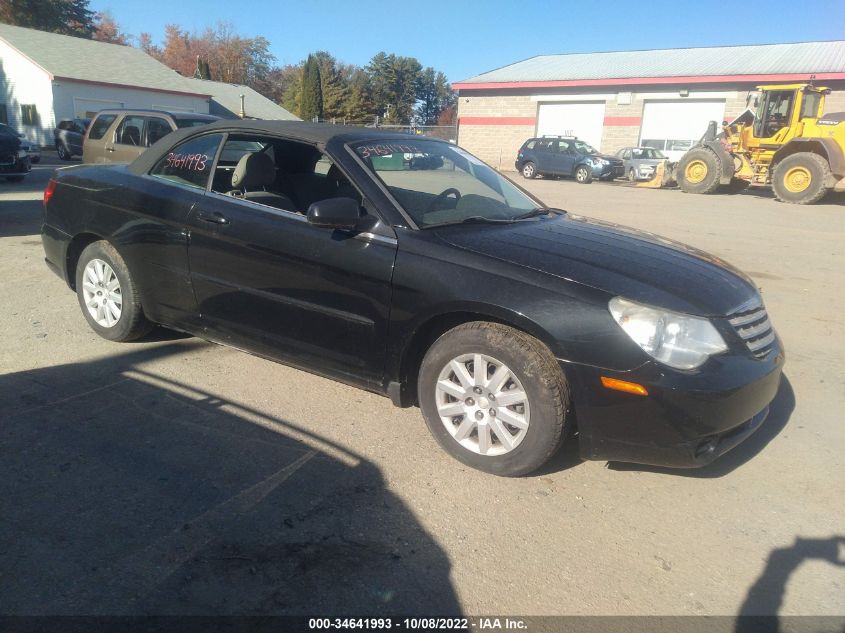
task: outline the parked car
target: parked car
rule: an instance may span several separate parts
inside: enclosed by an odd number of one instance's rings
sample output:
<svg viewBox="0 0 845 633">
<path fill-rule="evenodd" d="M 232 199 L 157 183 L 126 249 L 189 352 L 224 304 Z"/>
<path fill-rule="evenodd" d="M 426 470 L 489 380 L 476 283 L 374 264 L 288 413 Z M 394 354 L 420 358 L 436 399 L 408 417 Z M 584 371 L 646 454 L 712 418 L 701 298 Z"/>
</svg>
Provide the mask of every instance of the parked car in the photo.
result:
<svg viewBox="0 0 845 633">
<path fill-rule="evenodd" d="M 660 151 L 650 147 L 626 147 L 617 152 L 616 157 L 623 161 L 624 172 L 630 181 L 645 180 L 650 180 L 654 175 L 657 165 L 668 160 L 666 156 Z"/>
<path fill-rule="evenodd" d="M 15 137 L 19 139 L 21 144 L 21 148 L 26 152 L 30 160 L 30 163 L 38 163 L 41 159 L 41 148 L 36 142 L 30 141 L 20 132 L 8 125 L 0 122 L 0 134 Z"/>
<path fill-rule="evenodd" d="M 31 160 L 29 155 L 23 147 L 21 139 L 16 135 L 4 134 L 0 133 L 0 176 L 5 177 L 6 181 L 15 182 L 23 180 L 26 174 L 30 172 L 31 168 Z"/>
<path fill-rule="evenodd" d="M 181 112 L 170 112 L 155 110 L 102 110 L 94 117 L 85 134 L 83 142 L 83 163 L 92 163 L 131 162 L 157 141 L 174 130 L 182 128 L 203 125 L 219 120 L 217 116 L 211 115 Z"/>
<path fill-rule="evenodd" d="M 441 140 L 370 129 L 279 121 L 224 121 L 174 132 L 129 165 L 78 165 L 58 170 L 45 191 L 42 234 L 47 264 L 76 292 L 82 314 L 96 334 L 117 342 L 142 337 L 156 323 L 241 349 L 390 397 L 399 407 L 418 404 L 432 434 L 446 451 L 467 465 L 500 475 L 524 475 L 546 462 L 577 424 L 581 454 L 586 458 L 693 467 L 707 464 L 759 428 L 778 389 L 785 354 L 753 281 L 720 259 L 658 236 L 551 209 L 463 149 Z M 343 402 L 337 402 L 335 424 L 343 424 Z"/>
<path fill-rule="evenodd" d="M 602 154 L 586 143 L 574 137 L 546 137 L 528 139 L 519 149 L 515 163 L 516 170 L 522 173 L 525 178 L 532 179 L 539 175 L 562 176 L 573 176 L 578 183 L 586 184 L 597 178 L 608 180 L 624 175 L 622 161 L 617 158 Z"/>
<path fill-rule="evenodd" d="M 69 160 L 74 156 L 81 156 L 83 152 L 83 141 L 85 133 L 92 119 L 75 118 L 73 119 L 62 119 L 54 130 L 54 143 L 58 156 L 62 160 Z"/>
</svg>

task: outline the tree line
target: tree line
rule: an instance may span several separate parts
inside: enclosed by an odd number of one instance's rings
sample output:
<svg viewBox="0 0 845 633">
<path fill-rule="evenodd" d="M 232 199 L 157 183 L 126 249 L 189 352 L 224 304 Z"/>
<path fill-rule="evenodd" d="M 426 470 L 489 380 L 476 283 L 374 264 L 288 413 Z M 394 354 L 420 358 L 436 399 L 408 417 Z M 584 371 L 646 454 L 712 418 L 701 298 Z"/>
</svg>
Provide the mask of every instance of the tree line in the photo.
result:
<svg viewBox="0 0 845 633">
<path fill-rule="evenodd" d="M 246 37 L 237 34 L 230 23 L 222 22 L 199 33 L 190 33 L 174 23 L 166 26 L 162 43 L 157 45 L 151 33 L 142 32 L 136 37 L 125 32 L 109 12 L 94 12 L 89 7 L 89 0 L 3 0 L 0 4 L 0 22 L 117 44 L 137 47 L 182 75 L 247 85 L 305 120 L 328 120 L 351 123 L 371 123 L 377 119 L 384 124 L 452 125 L 455 118 L 455 95 L 445 75 L 431 67 L 424 68 L 418 59 L 379 52 L 363 67 L 342 63 L 326 51 L 314 52 L 297 64 L 279 66 L 270 50 L 270 42 L 262 36 Z"/>
</svg>

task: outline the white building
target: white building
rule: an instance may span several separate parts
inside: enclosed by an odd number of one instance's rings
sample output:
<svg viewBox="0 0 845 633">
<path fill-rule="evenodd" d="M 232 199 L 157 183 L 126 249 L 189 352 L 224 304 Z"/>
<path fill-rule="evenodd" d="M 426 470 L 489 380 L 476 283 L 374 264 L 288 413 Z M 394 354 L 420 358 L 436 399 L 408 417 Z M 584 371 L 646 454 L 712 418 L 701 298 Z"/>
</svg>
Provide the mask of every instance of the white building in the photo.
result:
<svg viewBox="0 0 845 633">
<path fill-rule="evenodd" d="M 139 49 L 8 25 L 0 23 L 0 120 L 24 133 L 28 139 L 44 146 L 53 145 L 53 127 L 63 118 L 90 117 L 99 110 L 110 108 L 145 108 L 236 116 L 240 115 L 240 94 L 244 94 L 244 116 L 268 119 L 297 120 L 294 115 L 247 87 L 185 78 Z"/>
</svg>

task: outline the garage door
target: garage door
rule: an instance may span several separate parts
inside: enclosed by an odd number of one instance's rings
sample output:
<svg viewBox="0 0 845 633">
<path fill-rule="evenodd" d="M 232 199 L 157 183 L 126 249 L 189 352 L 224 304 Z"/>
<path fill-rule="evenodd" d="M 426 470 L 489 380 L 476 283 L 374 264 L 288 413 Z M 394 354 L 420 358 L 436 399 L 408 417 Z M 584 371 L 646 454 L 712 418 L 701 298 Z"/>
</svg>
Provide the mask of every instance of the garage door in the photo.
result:
<svg viewBox="0 0 845 633">
<path fill-rule="evenodd" d="M 123 102 L 109 100 L 89 99 L 74 97 L 74 109 L 76 117 L 85 118 L 92 118 L 99 111 L 105 109 L 121 109 L 125 106 Z"/>
<path fill-rule="evenodd" d="M 537 132 L 537 136 L 550 135 L 575 136 L 600 149 L 601 144 L 605 107 L 605 102 L 598 103 L 556 103 L 540 104 L 539 108 Z"/>
<path fill-rule="evenodd" d="M 671 160 L 677 160 L 702 137 L 710 120 L 714 120 L 721 124 L 724 114 L 725 104 L 724 100 L 700 100 L 698 101 L 647 101 L 644 107 L 640 138 L 640 145 L 662 150 Z"/>
</svg>

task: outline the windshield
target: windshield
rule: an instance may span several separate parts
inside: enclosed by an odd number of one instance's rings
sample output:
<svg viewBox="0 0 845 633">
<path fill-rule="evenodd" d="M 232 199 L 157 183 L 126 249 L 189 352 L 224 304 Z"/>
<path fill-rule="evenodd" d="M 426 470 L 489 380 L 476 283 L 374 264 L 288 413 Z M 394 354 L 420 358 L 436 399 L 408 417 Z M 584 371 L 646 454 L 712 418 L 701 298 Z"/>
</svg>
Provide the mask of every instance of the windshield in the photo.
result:
<svg viewBox="0 0 845 633">
<path fill-rule="evenodd" d="M 457 223 L 470 219 L 485 221 L 510 221 L 542 206 L 494 170 L 461 148 L 445 142 L 424 139 L 383 143 L 365 142 L 352 145 L 354 151 L 383 183 L 419 227 Z"/>
<path fill-rule="evenodd" d="M 582 141 L 575 140 L 572 142 L 578 152 L 584 154 L 597 154 L 600 152 L 588 144 Z"/>
</svg>

